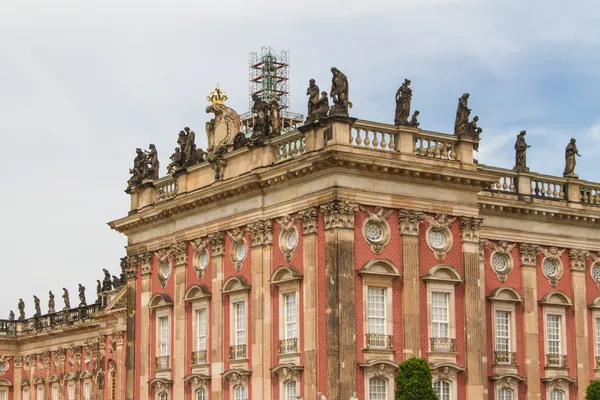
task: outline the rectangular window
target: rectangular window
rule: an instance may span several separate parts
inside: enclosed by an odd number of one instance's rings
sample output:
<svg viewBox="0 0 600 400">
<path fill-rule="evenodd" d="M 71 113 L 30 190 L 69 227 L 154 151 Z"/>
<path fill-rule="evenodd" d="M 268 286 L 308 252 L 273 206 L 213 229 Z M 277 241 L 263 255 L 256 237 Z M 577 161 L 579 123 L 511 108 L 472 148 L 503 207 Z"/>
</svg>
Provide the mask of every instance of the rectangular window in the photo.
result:
<svg viewBox="0 0 600 400">
<path fill-rule="evenodd" d="M 385 329 L 386 317 L 385 309 L 386 289 L 382 288 L 368 287 L 367 294 L 367 333 L 374 334 L 385 334 L 386 330 Z"/>
<path fill-rule="evenodd" d="M 160 356 L 169 356 L 169 347 L 170 339 L 169 335 L 170 331 L 169 326 L 169 320 L 168 316 L 164 316 L 158 318 L 159 324 L 159 350 Z"/>
<path fill-rule="evenodd" d="M 595 326 L 596 338 L 596 356 L 600 356 L 600 318 L 596 318 L 595 320 L 596 322 Z"/>
<path fill-rule="evenodd" d="M 44 400 L 44 391 L 43 387 L 38 387 L 37 390 L 37 399 L 40 400 Z"/>
<path fill-rule="evenodd" d="M 29 391 L 28 389 L 24 389 L 23 392 L 23 400 L 29 400 Z"/>
<path fill-rule="evenodd" d="M 90 400 L 91 398 L 91 383 L 87 382 L 85 383 L 84 384 L 84 400 Z"/>
<path fill-rule="evenodd" d="M 207 350 L 207 316 L 206 309 L 202 309 L 197 311 L 197 351 L 202 351 Z"/>
<path fill-rule="evenodd" d="M 245 302 L 234 303 L 235 329 L 235 345 L 242 345 L 246 344 L 246 319 Z"/>
<path fill-rule="evenodd" d="M 561 355 L 561 315 L 547 315 L 547 327 L 546 331 L 547 339 L 548 354 L 552 354 Z"/>
<path fill-rule="evenodd" d="M 449 314 L 448 303 L 449 295 L 448 293 L 432 292 L 431 297 L 432 303 L 431 307 L 432 329 L 432 337 L 437 338 L 449 338 Z"/>
<path fill-rule="evenodd" d="M 68 400 L 73 400 L 75 399 L 74 394 L 74 386 L 73 384 L 69 384 L 68 387 Z"/>
<path fill-rule="evenodd" d="M 496 346 L 495 350 L 499 352 L 511 352 L 510 327 L 511 313 L 504 311 L 496 311 Z"/>
<path fill-rule="evenodd" d="M 52 389 L 52 400 L 59 400 L 59 395 L 58 386 L 53 386 Z"/>
<path fill-rule="evenodd" d="M 285 339 L 292 339 L 298 337 L 297 333 L 296 304 L 296 293 L 288 294 L 283 296 L 285 309 L 284 308 L 285 324 Z"/>
<path fill-rule="evenodd" d="M 8 400 L 7 393 L 6 391 L 0 391 L 0 400 Z"/>
</svg>

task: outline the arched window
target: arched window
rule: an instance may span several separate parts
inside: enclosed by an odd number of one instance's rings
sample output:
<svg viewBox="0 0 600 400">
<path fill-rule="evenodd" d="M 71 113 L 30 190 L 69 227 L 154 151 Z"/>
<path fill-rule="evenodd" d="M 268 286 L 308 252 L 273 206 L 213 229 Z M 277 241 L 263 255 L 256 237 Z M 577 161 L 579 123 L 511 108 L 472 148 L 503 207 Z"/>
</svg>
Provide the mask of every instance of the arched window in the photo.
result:
<svg viewBox="0 0 600 400">
<path fill-rule="evenodd" d="M 286 400 L 296 400 L 297 398 L 296 386 L 296 382 L 294 381 L 290 381 L 286 383 L 285 388 Z"/>
<path fill-rule="evenodd" d="M 159 395 L 159 400 L 168 400 L 168 393 L 164 392 Z"/>
<path fill-rule="evenodd" d="M 550 400 L 564 400 L 564 392 L 559 390 L 552 390 L 550 397 Z"/>
<path fill-rule="evenodd" d="M 235 400 L 247 400 L 246 395 L 246 387 L 242 385 L 243 386 L 238 386 L 235 390 Z"/>
<path fill-rule="evenodd" d="M 369 381 L 369 400 L 387 400 L 387 384 L 385 380 L 380 378 L 371 378 Z"/>
<path fill-rule="evenodd" d="M 498 400 L 513 400 L 513 391 L 510 389 L 503 388 L 498 391 Z"/>
<path fill-rule="evenodd" d="M 451 397 L 450 384 L 448 381 L 444 381 L 438 380 L 433 383 L 433 387 L 435 392 L 440 400 L 451 400 Z"/>
<path fill-rule="evenodd" d="M 206 395 L 206 391 L 203 387 L 196 392 L 196 400 L 207 400 Z"/>
</svg>

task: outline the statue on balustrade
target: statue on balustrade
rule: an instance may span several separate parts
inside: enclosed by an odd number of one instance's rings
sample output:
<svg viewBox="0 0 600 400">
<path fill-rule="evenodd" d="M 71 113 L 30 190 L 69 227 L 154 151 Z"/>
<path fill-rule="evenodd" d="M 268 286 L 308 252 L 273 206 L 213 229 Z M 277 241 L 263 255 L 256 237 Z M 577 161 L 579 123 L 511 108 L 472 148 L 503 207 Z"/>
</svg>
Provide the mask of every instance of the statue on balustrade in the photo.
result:
<svg viewBox="0 0 600 400">
<path fill-rule="evenodd" d="M 404 82 L 396 92 L 396 104 L 395 117 L 394 121 L 396 126 L 402 126 L 409 125 L 408 119 L 410 114 L 410 110 L 412 95 L 412 89 L 408 86 L 412 83 L 409 79 L 405 79 Z"/>
<path fill-rule="evenodd" d="M 85 287 L 81 284 L 79 284 L 78 288 L 79 302 L 80 300 L 79 307 L 83 307 L 87 305 L 86 301 L 85 292 Z"/>
<path fill-rule="evenodd" d="M 243 147 L 249 144 L 249 140 L 243 132 L 239 132 L 235 135 L 233 143 L 233 149 L 235 150 Z"/>
<path fill-rule="evenodd" d="M 207 153 L 207 160 L 211 166 L 214 171 L 214 180 L 217 181 L 223 179 L 223 168 L 227 165 L 227 161 L 221 157 L 226 153 L 227 150 L 225 146 L 221 146 L 213 151 Z"/>
<path fill-rule="evenodd" d="M 14 321 L 15 317 L 15 315 L 13 311 L 11 309 L 9 315 L 9 320 L 12 321 Z"/>
<path fill-rule="evenodd" d="M 63 296 L 64 306 L 63 310 L 70 310 L 71 308 L 70 304 L 69 293 L 67 289 L 65 288 L 63 288 Z"/>
<path fill-rule="evenodd" d="M 51 290 L 50 292 L 49 290 L 48 310 L 48 313 L 54 313 L 55 311 L 55 297 Z"/>
<path fill-rule="evenodd" d="M 107 292 L 105 291 L 110 291 L 112 288 L 111 277 L 109 271 L 105 269 L 102 269 L 104 274 L 104 277 L 102 285 L 102 291 Z"/>
<path fill-rule="evenodd" d="M 515 165 L 513 170 L 519 172 L 529 172 L 529 168 L 527 167 L 526 156 L 527 149 L 532 146 L 527 145 L 525 138 L 526 130 L 522 130 L 517 136 L 517 139 L 514 146 L 515 152 Z"/>
<path fill-rule="evenodd" d="M 21 299 L 20 297 L 18 305 L 19 315 L 18 321 L 23 321 L 25 318 L 25 304 L 22 298 Z"/>
<path fill-rule="evenodd" d="M 458 105 L 456 113 L 454 132 L 455 135 L 467 135 L 469 127 L 469 120 L 471 109 L 468 108 L 469 93 L 464 93 L 458 101 Z"/>
<path fill-rule="evenodd" d="M 281 134 L 282 125 L 281 112 L 283 108 L 279 103 L 278 98 L 272 100 L 269 104 L 269 119 L 270 131 L 269 136 L 277 136 Z"/>
<path fill-rule="evenodd" d="M 329 101 L 328 95 L 326 91 L 323 91 L 319 100 L 316 107 L 313 112 L 314 121 L 317 121 L 326 118 L 330 110 Z"/>
<path fill-rule="evenodd" d="M 340 115 L 347 116 L 349 115 L 348 110 L 352 107 L 352 103 L 349 100 L 349 90 L 348 79 L 341 71 L 332 66 L 331 71 L 333 75 L 330 95 L 334 104 L 333 105 L 330 110 L 330 115 Z"/>
<path fill-rule="evenodd" d="M 121 286 L 120 283 L 120 279 L 117 277 L 113 275 L 112 276 L 112 282 L 113 288 L 117 288 Z"/>
<path fill-rule="evenodd" d="M 173 161 L 168 165 L 167 170 L 168 168 L 168 173 L 172 175 L 173 174 L 178 170 L 182 168 L 183 168 L 182 158 L 182 154 L 179 147 L 175 148 L 175 153 L 173 153 L 169 158 Z"/>
<path fill-rule="evenodd" d="M 128 193 L 135 188 L 143 183 L 144 180 L 150 178 L 150 171 L 146 155 L 140 148 L 136 148 L 136 156 L 134 160 L 134 167 L 131 169 L 129 171 L 132 176 L 128 181 L 128 187 L 126 190 Z"/>
<path fill-rule="evenodd" d="M 96 289 L 97 293 L 97 298 L 96 302 L 97 304 L 101 304 L 102 300 L 101 293 L 102 295 L 102 285 L 100 281 L 101 280 L 97 280 L 97 285 Z"/>
<path fill-rule="evenodd" d="M 306 95 L 310 97 L 308 99 L 307 112 L 307 116 L 305 124 L 308 124 L 316 121 L 315 115 L 315 111 L 319 108 L 320 99 L 319 98 L 319 88 L 316 84 L 314 79 L 309 79 L 309 87 L 307 88 Z"/>
<path fill-rule="evenodd" d="M 34 317 L 39 317 L 41 316 L 41 312 L 40 301 L 38 297 L 34 295 L 33 297 L 34 299 L 34 306 L 35 312 Z"/>
<path fill-rule="evenodd" d="M 417 119 L 420 113 L 418 110 L 415 110 L 413 114 L 409 123 L 409 125 L 413 127 L 418 128 L 420 124 Z"/>
<path fill-rule="evenodd" d="M 148 174 L 150 179 L 154 179 L 155 180 L 159 178 L 159 165 L 158 154 L 156 148 L 154 144 L 149 144 L 149 151 L 145 152 L 146 158 L 149 165 Z"/>
<path fill-rule="evenodd" d="M 570 141 L 565 150 L 565 162 L 566 160 L 563 176 L 573 178 L 578 178 L 578 176 L 575 172 L 576 162 L 576 156 L 581 156 L 578 151 L 576 144 L 576 140 L 572 137 Z"/>
</svg>

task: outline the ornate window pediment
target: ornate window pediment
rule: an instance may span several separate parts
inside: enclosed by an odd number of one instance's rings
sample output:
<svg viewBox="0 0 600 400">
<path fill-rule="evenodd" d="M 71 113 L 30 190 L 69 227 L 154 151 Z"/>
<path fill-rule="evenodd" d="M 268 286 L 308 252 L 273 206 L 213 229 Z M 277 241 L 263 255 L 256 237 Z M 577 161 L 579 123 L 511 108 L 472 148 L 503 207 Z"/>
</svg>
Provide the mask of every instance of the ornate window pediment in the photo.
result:
<svg viewBox="0 0 600 400">
<path fill-rule="evenodd" d="M 401 275 L 397 267 L 390 261 L 386 259 L 376 259 L 368 262 L 362 267 L 357 271 L 361 275 L 371 275 L 384 276 L 392 278 L 392 279 L 400 276 Z"/>
<path fill-rule="evenodd" d="M 456 269 L 449 265 L 440 265 L 432 268 L 422 279 L 428 281 L 446 282 L 455 284 L 459 283 L 463 281 L 460 275 L 456 270 Z"/>
<path fill-rule="evenodd" d="M 245 280 L 241 277 L 232 276 L 226 280 L 223 284 L 222 291 L 223 294 L 227 293 L 228 294 L 244 291 L 249 291 L 251 287 Z"/>
<path fill-rule="evenodd" d="M 375 377 L 381 378 L 387 380 L 393 380 L 397 371 L 400 365 L 390 360 L 382 360 L 371 360 L 367 362 L 358 364 L 360 367 L 364 369 L 365 377 L 368 379 Z"/>
<path fill-rule="evenodd" d="M 0 379 L 0 387 L 11 387 L 12 385 L 12 383 L 6 379 Z"/>
<path fill-rule="evenodd" d="M 595 309 L 600 309 L 600 297 L 598 297 L 594 299 L 591 304 L 588 305 L 588 308 Z"/>
<path fill-rule="evenodd" d="M 550 390 L 568 390 L 570 384 L 576 382 L 575 378 L 565 375 L 560 375 L 549 378 L 542 378 L 541 380 L 546 386 Z"/>
<path fill-rule="evenodd" d="M 270 283 L 275 285 L 279 285 L 285 283 L 302 280 L 303 276 L 296 271 L 293 267 L 287 266 L 280 266 L 274 270 L 270 278 Z"/>
<path fill-rule="evenodd" d="M 499 301 L 512 302 L 516 303 L 519 302 L 523 302 L 522 296 L 512 287 L 505 286 L 495 289 L 487 298 L 488 300 L 493 301 Z"/>
<path fill-rule="evenodd" d="M 171 307 L 173 306 L 173 302 L 169 296 L 165 294 L 163 294 L 157 293 L 152 296 L 148 304 L 149 309 L 154 309 L 164 307 Z"/>
<path fill-rule="evenodd" d="M 20 386 L 29 386 L 30 384 L 30 382 L 28 378 L 25 377 L 20 380 Z"/>
<path fill-rule="evenodd" d="M 81 372 L 79 378 L 81 379 L 92 378 L 92 373 L 90 371 L 86 370 L 85 370 Z"/>
<path fill-rule="evenodd" d="M 192 393 L 202 388 L 208 388 L 211 378 L 209 375 L 201 374 L 193 374 L 195 373 L 187 375 L 184 379 L 184 381 L 191 385 Z"/>
<path fill-rule="evenodd" d="M 458 373 L 465 370 L 465 368 L 457 364 L 449 362 L 444 362 L 442 363 L 430 364 L 430 368 L 432 372 L 433 380 L 456 381 Z"/>
<path fill-rule="evenodd" d="M 547 306 L 572 307 L 573 303 L 567 294 L 561 291 L 554 291 L 545 295 L 539 303 L 542 305 Z"/>
<path fill-rule="evenodd" d="M 230 387 L 232 389 L 242 385 L 248 385 L 248 379 L 251 373 L 249 371 L 242 369 L 231 369 L 222 373 L 222 376 L 227 380 Z"/>
<path fill-rule="evenodd" d="M 163 393 L 168 393 L 170 389 L 172 386 L 173 381 L 168 379 L 158 378 L 154 378 L 148 382 L 153 388 L 156 395 L 159 395 Z"/>
<path fill-rule="evenodd" d="M 65 374 L 62 380 L 64 381 L 62 382 L 73 380 L 75 379 L 75 375 L 71 372 L 69 372 Z"/>
<path fill-rule="evenodd" d="M 514 374 L 503 374 L 501 375 L 495 375 L 490 377 L 491 380 L 495 382 L 496 389 L 510 389 L 517 393 L 518 391 L 518 384 L 526 379 L 520 375 Z"/>
<path fill-rule="evenodd" d="M 48 378 L 48 382 L 50 383 L 59 382 L 59 376 L 57 375 L 52 375 Z"/>
<path fill-rule="evenodd" d="M 202 299 L 206 298 L 210 299 L 212 295 L 209 290 L 205 286 L 201 285 L 191 285 L 187 290 L 184 296 L 184 301 L 190 301 Z"/>
<path fill-rule="evenodd" d="M 280 382 L 284 384 L 290 381 L 298 381 L 300 372 L 304 369 L 304 367 L 289 363 L 290 364 L 279 364 L 270 369 L 271 371 L 277 375 Z"/>
<path fill-rule="evenodd" d="M 43 377 L 39 376 L 34 378 L 33 383 L 35 385 L 41 385 L 45 384 L 45 379 Z"/>
</svg>

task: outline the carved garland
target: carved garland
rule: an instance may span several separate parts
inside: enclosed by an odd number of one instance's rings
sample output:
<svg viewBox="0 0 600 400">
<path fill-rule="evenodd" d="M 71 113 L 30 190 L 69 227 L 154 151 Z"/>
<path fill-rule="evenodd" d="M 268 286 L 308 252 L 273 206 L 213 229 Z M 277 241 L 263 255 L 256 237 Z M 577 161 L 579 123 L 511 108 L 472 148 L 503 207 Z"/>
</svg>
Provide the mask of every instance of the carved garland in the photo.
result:
<svg viewBox="0 0 600 400">
<path fill-rule="evenodd" d="M 390 227 L 387 220 L 394 210 L 387 210 L 387 211 L 380 207 L 375 207 L 373 212 L 359 205 L 358 207 L 367 217 L 362 227 L 362 231 L 363 237 L 371 246 L 372 251 L 377 254 L 380 254 L 385 246 L 389 243 L 391 236 Z"/>
<path fill-rule="evenodd" d="M 499 241 L 497 244 L 483 239 L 480 243 L 492 249 L 492 253 L 490 257 L 490 265 L 492 270 L 497 276 L 500 282 L 505 282 L 508 276 L 512 271 L 514 267 L 514 264 L 511 253 L 512 249 L 515 248 L 516 244 L 510 244 L 505 241 Z"/>
<path fill-rule="evenodd" d="M 296 228 L 296 220 L 288 215 L 286 215 L 276 220 L 280 226 L 279 243 L 279 247 L 281 251 L 284 255 L 286 260 L 290 262 L 292 258 L 298 242 L 298 232 Z"/>
<path fill-rule="evenodd" d="M 562 278 L 564 271 L 563 262 L 562 264 L 561 256 L 565 250 L 563 249 L 559 250 L 559 249 L 555 247 L 545 248 L 539 247 L 538 249 L 540 253 L 544 255 L 544 259 L 542 261 L 542 269 L 543 275 L 547 278 L 549 282 L 552 287 L 556 287 L 558 281 Z"/>
<path fill-rule="evenodd" d="M 158 271 L 157 276 L 161 285 L 164 290 L 170 277 L 172 272 L 172 269 L 170 253 L 168 249 L 160 249 L 154 253 L 158 260 Z"/>
</svg>

